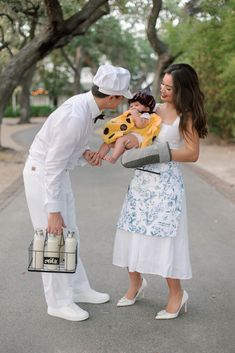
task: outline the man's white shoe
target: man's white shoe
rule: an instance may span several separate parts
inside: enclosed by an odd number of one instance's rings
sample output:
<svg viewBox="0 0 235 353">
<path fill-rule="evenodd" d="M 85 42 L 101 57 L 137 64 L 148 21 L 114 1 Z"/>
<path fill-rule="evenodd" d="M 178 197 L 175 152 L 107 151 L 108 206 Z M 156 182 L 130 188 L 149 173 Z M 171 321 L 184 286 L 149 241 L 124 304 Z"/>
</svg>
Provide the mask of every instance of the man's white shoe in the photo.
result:
<svg viewBox="0 0 235 353">
<path fill-rule="evenodd" d="M 71 303 L 70 305 L 57 308 L 49 307 L 48 306 L 48 311 L 47 311 L 49 315 L 65 319 L 65 320 L 76 321 L 81 321 L 85 320 L 89 318 L 89 313 L 82 309 L 77 305 L 75 303 Z"/>
<path fill-rule="evenodd" d="M 88 289 L 83 291 L 77 292 L 75 293 L 73 298 L 74 302 L 85 303 L 100 304 L 108 302 L 110 299 L 110 298 L 109 294 L 105 293 L 98 292 L 92 289 Z"/>
</svg>

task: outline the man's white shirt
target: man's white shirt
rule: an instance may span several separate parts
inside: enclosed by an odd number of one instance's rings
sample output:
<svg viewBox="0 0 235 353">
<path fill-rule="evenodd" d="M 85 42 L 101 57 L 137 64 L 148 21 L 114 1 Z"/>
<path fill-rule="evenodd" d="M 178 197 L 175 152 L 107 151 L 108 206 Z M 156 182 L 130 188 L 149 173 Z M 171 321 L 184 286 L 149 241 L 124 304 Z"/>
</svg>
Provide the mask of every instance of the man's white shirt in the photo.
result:
<svg viewBox="0 0 235 353">
<path fill-rule="evenodd" d="M 89 92 L 77 95 L 72 97 L 66 101 L 50 115 L 36 136 L 29 150 L 29 158 L 43 165 L 45 169 L 46 193 L 46 207 L 48 212 L 60 212 L 61 208 L 61 197 L 62 180 L 65 170 L 72 169 L 78 165 L 85 165 L 86 161 L 82 156 L 85 150 L 89 149 L 88 145 L 88 141 L 93 129 L 93 119 L 101 113 L 90 90 Z"/>
</svg>

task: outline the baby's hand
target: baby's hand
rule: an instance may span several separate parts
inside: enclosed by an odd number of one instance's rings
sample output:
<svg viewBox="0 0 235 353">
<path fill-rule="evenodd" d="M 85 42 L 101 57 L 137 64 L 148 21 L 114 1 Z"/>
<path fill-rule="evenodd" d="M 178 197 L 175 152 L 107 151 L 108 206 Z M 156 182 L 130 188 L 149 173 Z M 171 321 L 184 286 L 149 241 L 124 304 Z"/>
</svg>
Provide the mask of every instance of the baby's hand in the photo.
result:
<svg viewBox="0 0 235 353">
<path fill-rule="evenodd" d="M 139 115 L 139 111 L 135 108 L 130 108 L 130 111 L 133 118 L 138 118 L 140 114 Z"/>
</svg>

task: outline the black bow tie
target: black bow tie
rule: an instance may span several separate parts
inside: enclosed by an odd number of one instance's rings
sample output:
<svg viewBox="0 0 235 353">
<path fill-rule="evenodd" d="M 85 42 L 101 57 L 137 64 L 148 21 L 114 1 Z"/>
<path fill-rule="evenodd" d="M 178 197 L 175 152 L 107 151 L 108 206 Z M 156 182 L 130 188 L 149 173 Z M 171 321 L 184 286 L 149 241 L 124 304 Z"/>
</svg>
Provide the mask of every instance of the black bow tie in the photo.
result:
<svg viewBox="0 0 235 353">
<path fill-rule="evenodd" d="M 94 123 L 96 123 L 98 119 L 100 119 L 104 120 L 104 116 L 106 115 L 103 114 L 98 115 L 94 120 Z"/>
</svg>

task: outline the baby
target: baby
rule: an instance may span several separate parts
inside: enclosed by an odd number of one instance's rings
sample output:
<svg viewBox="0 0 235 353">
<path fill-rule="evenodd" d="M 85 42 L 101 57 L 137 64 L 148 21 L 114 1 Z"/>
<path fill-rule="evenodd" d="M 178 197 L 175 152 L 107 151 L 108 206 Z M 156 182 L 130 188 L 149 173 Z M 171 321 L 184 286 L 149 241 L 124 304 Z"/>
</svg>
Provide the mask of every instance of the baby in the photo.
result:
<svg viewBox="0 0 235 353">
<path fill-rule="evenodd" d="M 104 128 L 102 137 L 104 141 L 98 152 L 101 158 L 111 163 L 115 163 L 119 157 L 123 154 L 124 151 L 132 148 L 145 147 L 151 144 L 153 140 L 157 135 L 159 133 L 161 120 L 160 117 L 153 112 L 155 105 L 155 100 L 148 90 L 143 90 L 137 92 L 129 101 L 129 110 L 125 112 L 121 115 L 108 121 Z M 113 149 L 111 156 L 106 155 L 112 147 Z"/>
</svg>

